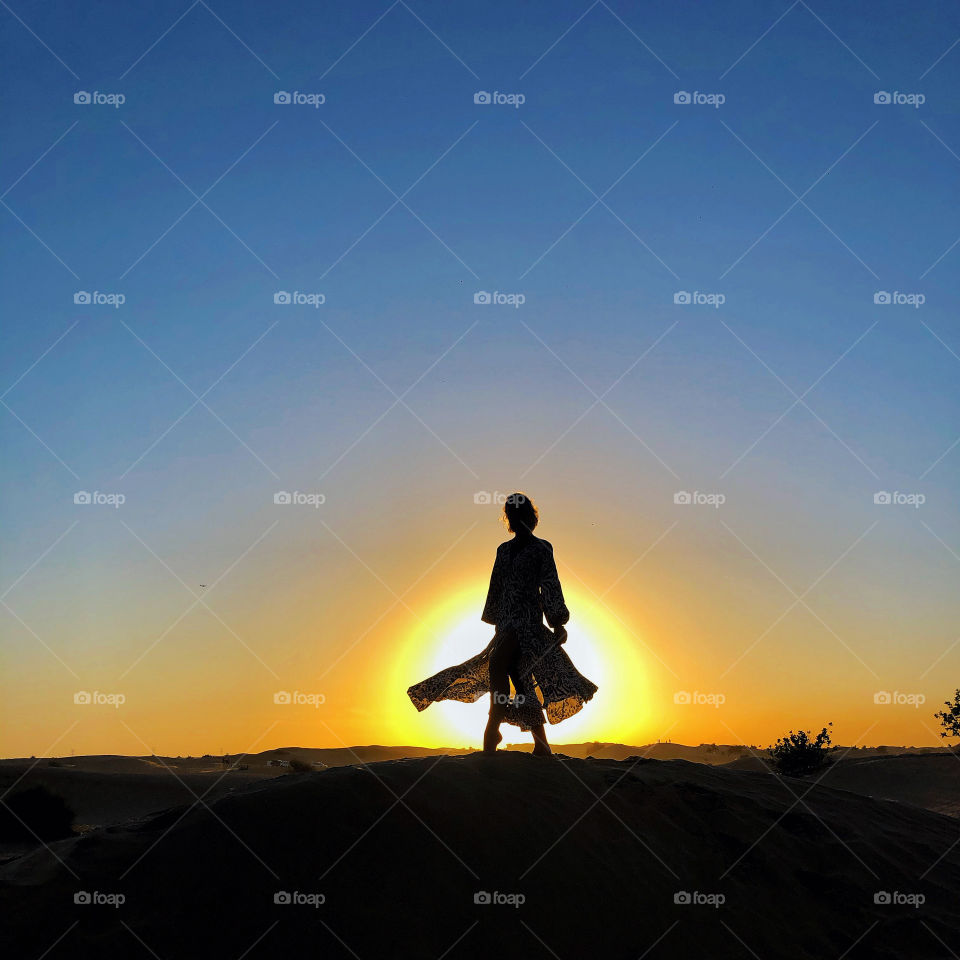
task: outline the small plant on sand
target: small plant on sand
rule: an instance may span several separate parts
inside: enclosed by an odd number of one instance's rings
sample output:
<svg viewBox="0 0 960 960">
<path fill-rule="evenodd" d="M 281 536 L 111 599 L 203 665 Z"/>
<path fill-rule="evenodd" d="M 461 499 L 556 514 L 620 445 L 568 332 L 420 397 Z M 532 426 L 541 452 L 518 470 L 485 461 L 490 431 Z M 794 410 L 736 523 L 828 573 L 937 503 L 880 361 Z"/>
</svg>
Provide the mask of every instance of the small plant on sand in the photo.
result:
<svg viewBox="0 0 960 960">
<path fill-rule="evenodd" d="M 770 749 L 773 765 L 776 772 L 782 776 L 803 776 L 821 770 L 828 764 L 831 740 L 827 727 L 823 727 L 812 741 L 809 736 L 810 731 L 790 731 L 787 737 L 778 739 Z M 832 721 L 828 726 L 832 727 Z"/>
<path fill-rule="evenodd" d="M 315 769 L 310 762 L 297 758 L 292 758 L 289 762 L 289 768 L 292 773 L 304 773 L 311 772 Z"/>
<path fill-rule="evenodd" d="M 957 689 L 952 702 L 948 701 L 944 701 L 944 705 L 947 709 L 934 714 L 935 718 L 939 721 L 943 729 L 940 735 L 942 738 L 953 737 L 960 737 L 960 689 Z"/>
<path fill-rule="evenodd" d="M 0 840 L 21 842 L 50 841 L 71 836 L 74 812 L 65 800 L 41 784 L 14 793 L 0 805 Z"/>
</svg>

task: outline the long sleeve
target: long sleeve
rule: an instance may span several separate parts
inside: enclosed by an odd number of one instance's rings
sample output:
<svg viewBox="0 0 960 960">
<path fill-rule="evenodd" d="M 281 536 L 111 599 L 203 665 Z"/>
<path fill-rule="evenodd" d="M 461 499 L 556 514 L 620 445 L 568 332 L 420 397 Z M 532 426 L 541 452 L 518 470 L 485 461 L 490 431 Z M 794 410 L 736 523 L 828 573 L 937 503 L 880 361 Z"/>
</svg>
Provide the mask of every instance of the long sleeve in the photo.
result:
<svg viewBox="0 0 960 960">
<path fill-rule="evenodd" d="M 565 603 L 552 549 L 550 546 L 543 560 L 539 585 L 540 589 L 541 604 L 547 621 L 552 629 L 567 623 L 570 615 Z"/>
<path fill-rule="evenodd" d="M 505 563 L 498 550 L 491 577 L 488 593 L 481 617 L 481 621 L 496 626 L 500 617 L 501 600 L 503 589 L 503 584 L 505 569 Z"/>
</svg>

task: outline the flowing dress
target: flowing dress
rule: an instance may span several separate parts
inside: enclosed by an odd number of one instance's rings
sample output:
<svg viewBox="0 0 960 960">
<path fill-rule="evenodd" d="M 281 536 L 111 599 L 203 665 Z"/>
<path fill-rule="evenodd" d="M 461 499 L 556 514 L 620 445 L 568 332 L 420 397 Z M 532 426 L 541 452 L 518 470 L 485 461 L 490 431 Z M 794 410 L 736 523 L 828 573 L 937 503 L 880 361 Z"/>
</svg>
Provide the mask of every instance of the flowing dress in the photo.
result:
<svg viewBox="0 0 960 960">
<path fill-rule="evenodd" d="M 532 536 L 522 540 L 514 539 L 499 545 L 481 620 L 496 627 L 494 638 L 482 652 L 461 664 L 449 667 L 409 688 L 407 692 L 417 710 L 422 711 L 433 702 L 447 699 L 470 703 L 490 692 L 489 661 L 499 642 L 516 635 L 518 641 L 516 691 L 504 711 L 503 720 L 526 730 L 543 725 L 545 710 L 547 720 L 553 725 L 577 713 L 597 690 L 596 685 L 580 674 L 544 620 L 552 627 L 563 626 L 569 618 L 556 568 L 552 545 L 546 541 Z"/>
</svg>

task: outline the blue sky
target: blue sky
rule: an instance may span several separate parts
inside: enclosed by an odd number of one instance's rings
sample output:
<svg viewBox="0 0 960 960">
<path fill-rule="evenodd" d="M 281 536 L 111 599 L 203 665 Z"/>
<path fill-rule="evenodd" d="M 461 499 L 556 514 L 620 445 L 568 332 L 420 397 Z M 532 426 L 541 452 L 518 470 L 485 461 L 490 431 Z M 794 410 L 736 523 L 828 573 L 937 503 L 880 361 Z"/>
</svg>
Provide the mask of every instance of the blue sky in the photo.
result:
<svg viewBox="0 0 960 960">
<path fill-rule="evenodd" d="M 955 511 L 958 468 L 957 200 L 960 166 L 958 10 L 948 5 L 595 3 L 265 5 L 20 3 L 5 10 L 2 241 L 4 253 L 4 583 L 11 584 L 76 520 L 75 490 L 124 491 L 128 501 L 116 515 L 192 582 L 229 565 L 273 519 L 274 490 L 318 490 L 328 498 L 325 518 L 364 559 L 375 555 L 404 582 L 410 535 L 427 564 L 474 516 L 473 491 L 523 486 L 553 502 L 568 536 L 601 524 L 580 568 L 608 562 L 610 581 L 677 516 L 671 497 L 679 489 L 725 492 L 725 522 L 799 590 L 879 518 L 875 550 L 836 587 L 837 616 L 854 618 L 866 601 L 905 621 L 892 649 L 919 642 L 928 662 L 948 647 L 960 533 Z M 112 517 L 90 513 L 9 597 L 12 662 L 38 680 L 61 667 L 28 636 L 60 637 L 90 613 L 76 645 L 97 662 L 99 637 L 117 615 L 103 587 L 122 574 L 125 603 L 151 596 L 153 560 Z M 736 558 L 752 590 L 776 585 L 714 517 L 696 513 L 673 534 L 718 591 Z M 244 594 L 334 557 L 324 529 L 282 521 L 265 556 L 237 574 Z M 866 633 L 853 647 L 891 684 L 904 665 Z M 877 511 L 872 494 L 884 490 L 924 494 L 923 510 Z M 324 294 L 322 307 L 273 304 L 278 290 Z M 73 304 L 79 290 L 123 294 L 123 306 Z M 522 307 L 474 304 L 477 290 L 523 295 Z M 674 304 L 678 290 L 723 295 L 722 307 Z M 321 106 L 273 103 L 276 91 L 324 95 Z M 523 95 L 522 106 L 474 103 L 476 91 Z M 73 103 L 76 91 L 124 95 L 123 105 Z M 878 290 L 923 296 L 923 305 L 874 303 Z M 177 612 L 174 598 L 136 642 L 136 651 Z M 722 105 L 674 103 L 677 91 L 724 96 Z M 497 531 L 471 533 L 470 550 L 485 558 Z M 924 96 L 923 104 L 873 102 L 878 91 Z M 750 639 L 729 636 L 730 657 Z M 642 584 L 625 604 L 643 603 Z"/>
</svg>

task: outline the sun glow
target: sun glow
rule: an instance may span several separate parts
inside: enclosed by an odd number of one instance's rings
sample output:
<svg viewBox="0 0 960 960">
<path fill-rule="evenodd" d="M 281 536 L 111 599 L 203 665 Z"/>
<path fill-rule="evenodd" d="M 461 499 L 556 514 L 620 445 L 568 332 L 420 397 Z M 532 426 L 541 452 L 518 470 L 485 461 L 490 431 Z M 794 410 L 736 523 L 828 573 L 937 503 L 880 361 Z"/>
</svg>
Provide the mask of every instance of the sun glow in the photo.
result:
<svg viewBox="0 0 960 960">
<path fill-rule="evenodd" d="M 631 635 L 604 605 L 575 589 L 564 591 L 571 612 L 566 649 L 578 670 L 599 686 L 598 694 L 574 717 L 546 729 L 549 739 L 559 742 L 577 742 L 591 740 L 638 742 L 649 731 L 651 718 L 646 662 L 651 655 L 645 650 L 643 640 Z M 444 668 L 464 661 L 483 650 L 493 636 L 494 628 L 478 620 L 482 599 L 474 588 L 453 592 L 413 631 L 399 651 L 394 666 L 394 679 L 401 689 Z M 395 734 L 405 742 L 434 746 L 476 746 L 480 744 L 490 702 L 485 696 L 473 704 L 440 701 L 417 715 L 407 697 L 403 714 L 395 718 Z M 529 742 L 529 734 L 504 724 L 504 742 Z"/>
</svg>

